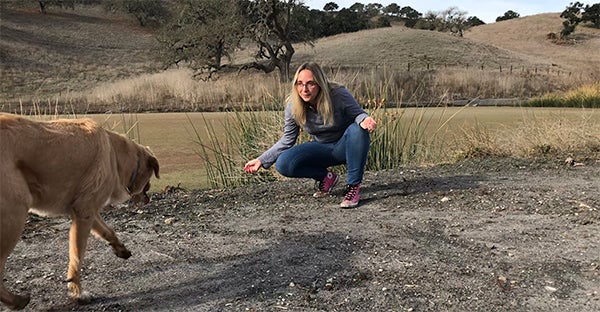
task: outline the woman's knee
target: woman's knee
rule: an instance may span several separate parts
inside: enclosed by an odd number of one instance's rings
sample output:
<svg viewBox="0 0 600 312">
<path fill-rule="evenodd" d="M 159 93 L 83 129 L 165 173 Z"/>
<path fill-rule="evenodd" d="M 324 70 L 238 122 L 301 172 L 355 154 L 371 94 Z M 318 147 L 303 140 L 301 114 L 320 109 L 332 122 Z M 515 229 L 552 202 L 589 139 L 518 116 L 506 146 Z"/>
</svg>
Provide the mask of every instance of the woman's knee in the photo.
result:
<svg viewBox="0 0 600 312">
<path fill-rule="evenodd" d="M 290 177 L 293 176 L 294 168 L 291 157 L 290 157 L 289 153 L 285 152 L 278 157 L 278 158 L 275 164 L 275 167 L 277 171 L 278 172 L 282 175 L 286 177 Z"/>
<path fill-rule="evenodd" d="M 284 176 L 288 177 L 289 175 L 289 166 L 287 166 L 287 164 L 283 162 L 278 159 L 279 160 L 275 163 L 275 167 L 277 171 L 277 172 Z"/>
<path fill-rule="evenodd" d="M 352 123 L 346 130 L 346 135 L 351 138 L 354 139 L 369 139 L 369 132 L 366 130 L 362 128 L 356 123 Z"/>
</svg>

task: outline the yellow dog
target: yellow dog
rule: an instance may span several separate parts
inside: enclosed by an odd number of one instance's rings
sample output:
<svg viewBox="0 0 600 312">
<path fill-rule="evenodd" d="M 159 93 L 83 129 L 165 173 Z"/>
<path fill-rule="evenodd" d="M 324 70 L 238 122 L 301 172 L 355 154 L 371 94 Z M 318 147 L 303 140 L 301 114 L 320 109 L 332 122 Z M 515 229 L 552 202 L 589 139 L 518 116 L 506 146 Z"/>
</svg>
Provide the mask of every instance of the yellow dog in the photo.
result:
<svg viewBox="0 0 600 312">
<path fill-rule="evenodd" d="M 29 211 L 42 215 L 69 215 L 72 221 L 69 236 L 69 262 L 67 275 L 68 287 L 72 297 L 78 299 L 82 294 L 80 270 L 90 232 L 107 241 L 117 256 L 126 259 L 132 254 L 118 239 L 113 229 L 106 224 L 99 214 L 106 206 L 126 201 L 131 198 L 135 201 L 148 201 L 149 181 L 153 174 L 159 179 L 159 162 L 148 148 L 140 145 L 119 134 L 104 129 L 90 119 L 64 120 L 41 122 L 14 115 L 0 113 L 0 301 L 12 309 L 23 309 L 30 301 L 29 295 L 16 295 L 5 289 L 3 281 L 6 261 L 22 234 Z"/>
</svg>

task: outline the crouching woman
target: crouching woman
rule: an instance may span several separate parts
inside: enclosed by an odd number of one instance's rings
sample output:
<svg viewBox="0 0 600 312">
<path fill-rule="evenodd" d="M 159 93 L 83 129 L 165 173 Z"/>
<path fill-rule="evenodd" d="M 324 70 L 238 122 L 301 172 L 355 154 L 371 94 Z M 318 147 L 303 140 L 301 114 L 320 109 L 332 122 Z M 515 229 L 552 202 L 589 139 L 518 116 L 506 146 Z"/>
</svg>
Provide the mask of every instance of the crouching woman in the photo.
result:
<svg viewBox="0 0 600 312">
<path fill-rule="evenodd" d="M 339 175 L 329 169 L 332 166 L 346 164 L 347 170 L 346 192 L 340 206 L 344 208 L 356 207 L 360 199 L 360 189 L 365 169 L 367 157 L 370 146 L 370 134 L 377 126 L 376 121 L 365 112 L 346 88 L 334 82 L 328 80 L 319 65 L 311 62 L 302 64 L 295 73 L 292 90 L 285 111 L 283 135 L 274 145 L 257 158 L 247 162 L 243 170 L 248 173 L 257 172 L 261 167 L 267 169 L 275 163 L 277 171 L 284 176 L 295 178 L 311 178 L 317 181 L 317 188 L 314 197 L 325 197 L 329 194 L 338 181 Z M 301 128 L 312 137 L 312 141 L 295 145 Z"/>
</svg>

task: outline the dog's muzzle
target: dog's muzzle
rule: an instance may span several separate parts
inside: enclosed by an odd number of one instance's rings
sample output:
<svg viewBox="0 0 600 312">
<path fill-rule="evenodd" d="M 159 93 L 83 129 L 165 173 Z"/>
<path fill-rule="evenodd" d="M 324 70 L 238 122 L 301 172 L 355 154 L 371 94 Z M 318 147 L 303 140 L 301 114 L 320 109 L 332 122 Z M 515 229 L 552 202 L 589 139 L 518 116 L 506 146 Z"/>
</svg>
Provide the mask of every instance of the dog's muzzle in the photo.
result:
<svg viewBox="0 0 600 312">
<path fill-rule="evenodd" d="M 133 195 L 132 198 L 133 203 L 137 206 L 140 205 L 144 205 L 149 203 L 150 199 L 147 193 L 147 192 L 150 188 L 150 183 L 147 183 L 144 187 L 143 191 L 141 193 Z"/>
</svg>

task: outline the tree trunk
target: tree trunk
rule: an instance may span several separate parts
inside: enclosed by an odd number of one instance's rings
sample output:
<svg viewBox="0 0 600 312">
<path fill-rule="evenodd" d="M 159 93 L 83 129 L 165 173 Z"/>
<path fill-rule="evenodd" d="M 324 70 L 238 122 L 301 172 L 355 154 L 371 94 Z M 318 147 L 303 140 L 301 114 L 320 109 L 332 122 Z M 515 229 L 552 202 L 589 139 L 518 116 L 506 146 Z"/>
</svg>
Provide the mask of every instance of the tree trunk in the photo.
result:
<svg viewBox="0 0 600 312">
<path fill-rule="evenodd" d="M 285 45 L 285 52 L 280 63 L 281 63 L 280 71 L 282 75 L 281 77 L 281 81 L 283 82 L 287 82 L 291 80 L 292 79 L 291 64 L 292 58 L 295 52 L 295 50 L 292 45 L 291 42 L 287 41 Z"/>
<path fill-rule="evenodd" d="M 46 14 L 46 9 L 45 11 L 46 3 L 43 1 L 38 1 L 40 7 L 40 11 L 42 14 Z"/>
</svg>

